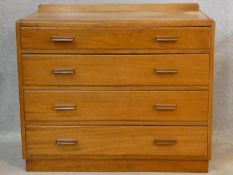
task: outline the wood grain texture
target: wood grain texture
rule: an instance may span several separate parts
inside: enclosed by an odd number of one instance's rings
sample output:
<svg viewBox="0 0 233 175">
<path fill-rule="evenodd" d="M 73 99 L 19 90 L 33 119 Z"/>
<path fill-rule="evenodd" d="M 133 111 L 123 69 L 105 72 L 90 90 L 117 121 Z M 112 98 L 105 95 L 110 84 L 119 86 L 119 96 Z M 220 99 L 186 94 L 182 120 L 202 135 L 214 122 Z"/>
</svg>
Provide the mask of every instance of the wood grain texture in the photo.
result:
<svg viewBox="0 0 233 175">
<path fill-rule="evenodd" d="M 23 55 L 23 70 L 24 85 L 30 86 L 34 85 L 180 85 L 208 85 L 209 81 L 209 55 L 205 54 L 184 54 L 182 55 L 122 55 L 118 56 L 114 55 L 98 55 L 100 56 L 92 55 Z M 74 72 L 70 74 L 55 74 L 51 71 L 55 70 L 53 69 L 66 70 L 72 69 Z M 169 70 L 175 70 L 178 72 L 169 72 Z M 160 73 L 159 70 L 166 71 Z"/>
<path fill-rule="evenodd" d="M 175 4 L 170 3 L 168 4 L 40 4 L 38 9 L 39 13 L 64 12 L 115 12 L 113 11 L 121 12 L 119 11 L 127 12 L 125 11 L 130 12 L 130 11 L 134 12 L 147 11 L 198 11 L 200 6 L 196 3 L 191 3 Z"/>
<path fill-rule="evenodd" d="M 163 121 L 207 121 L 208 105 L 208 92 L 204 91 L 191 91 L 187 92 L 183 91 L 133 91 L 79 91 L 24 91 L 25 101 L 25 113 L 27 121 L 73 121 L 104 120 L 112 121 L 129 120 Z M 58 104 L 71 104 L 76 106 L 76 110 L 71 110 L 55 111 L 53 107 Z M 174 110 L 155 110 L 155 104 L 175 104 L 178 108 Z"/>
<path fill-rule="evenodd" d="M 147 160 L 142 160 L 128 159 L 118 160 L 114 159 L 110 160 L 109 159 L 105 160 L 86 159 L 82 160 L 78 159 L 51 159 L 53 160 L 45 159 L 31 159 L 27 161 L 27 171 L 49 171 L 47 172 L 66 171 L 71 172 L 76 171 L 85 172 L 89 171 L 94 172 L 105 172 L 114 171 L 123 172 L 131 170 L 131 171 L 144 172 L 160 171 L 161 172 L 208 172 L 208 161 L 182 160 L 153 160 L 155 159 Z"/>
<path fill-rule="evenodd" d="M 93 126 L 85 127 L 41 127 L 27 126 L 27 156 L 34 155 L 44 155 L 45 157 L 49 155 L 64 155 L 72 157 L 80 155 L 93 156 L 97 155 L 122 156 L 132 155 L 137 156 L 155 155 L 160 156 L 188 156 L 207 157 L 207 128 L 205 127 L 165 126 L 109 126 L 97 127 Z M 78 141 L 76 145 L 57 145 L 55 140 L 70 140 L 70 139 Z M 154 142 L 157 140 L 176 140 L 177 144 L 157 144 Z"/>
<path fill-rule="evenodd" d="M 95 5 L 97 4 L 75 4 L 77 5 L 69 4 L 71 5 L 63 4 L 45 4 L 47 5 L 42 4 L 39 8 L 39 12 L 34 13 L 26 17 L 21 20 L 22 26 L 61 26 L 82 27 L 86 26 L 97 27 L 115 27 L 119 26 L 123 27 L 148 26 L 203 26 L 211 26 L 210 18 L 198 10 L 199 9 L 198 4 L 102 4 Z"/>
<path fill-rule="evenodd" d="M 22 48 L 25 49 L 31 50 L 35 49 L 40 50 L 43 54 L 43 50 L 64 50 L 64 54 L 66 50 L 88 49 L 93 50 L 104 50 L 113 49 L 117 50 L 138 49 L 167 49 L 165 50 L 174 49 L 209 49 L 210 45 L 210 29 L 207 27 L 189 27 L 181 28 L 183 27 L 169 28 L 110 28 L 106 29 L 102 28 L 61 28 L 25 27 L 21 27 L 21 40 Z M 159 36 L 168 37 L 177 37 L 179 41 L 175 42 L 158 42 L 154 39 Z M 51 41 L 51 37 L 70 37 L 74 38 L 74 42 L 57 42 Z"/>
</svg>

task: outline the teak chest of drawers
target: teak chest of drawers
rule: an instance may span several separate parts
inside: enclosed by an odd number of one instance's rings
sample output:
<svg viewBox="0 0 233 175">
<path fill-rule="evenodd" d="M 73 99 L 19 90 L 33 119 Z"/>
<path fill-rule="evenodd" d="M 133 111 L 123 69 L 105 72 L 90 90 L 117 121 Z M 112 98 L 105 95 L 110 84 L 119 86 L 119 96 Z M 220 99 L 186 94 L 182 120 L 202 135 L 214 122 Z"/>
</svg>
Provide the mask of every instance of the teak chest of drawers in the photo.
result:
<svg viewBox="0 0 233 175">
<path fill-rule="evenodd" d="M 215 22 L 200 11 L 198 4 L 117 4 L 87 5 L 82 4 L 70 5 L 54 5 L 42 4 L 36 13 L 17 21 L 18 60 L 23 156 L 26 160 L 27 171 L 153 171 L 208 172 L 208 162 L 211 157 L 212 100 L 213 88 L 214 41 Z"/>
</svg>

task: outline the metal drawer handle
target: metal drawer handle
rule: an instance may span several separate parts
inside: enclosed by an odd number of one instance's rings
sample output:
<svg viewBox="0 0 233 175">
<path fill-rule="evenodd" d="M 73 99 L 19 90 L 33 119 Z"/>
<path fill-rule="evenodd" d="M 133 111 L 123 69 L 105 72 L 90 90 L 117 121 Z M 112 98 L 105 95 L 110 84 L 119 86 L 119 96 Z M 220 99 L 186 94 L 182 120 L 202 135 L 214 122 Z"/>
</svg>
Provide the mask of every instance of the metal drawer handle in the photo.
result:
<svg viewBox="0 0 233 175">
<path fill-rule="evenodd" d="M 156 110 L 176 110 L 177 109 L 177 105 L 175 104 L 156 104 L 155 107 Z"/>
<path fill-rule="evenodd" d="M 178 69 L 167 69 L 157 68 L 159 69 L 155 69 L 155 72 L 158 74 L 175 74 L 179 72 Z"/>
<path fill-rule="evenodd" d="M 53 36 L 55 37 L 51 37 L 51 41 L 56 42 L 74 42 L 75 40 L 75 38 L 73 37 L 67 37 L 57 36 Z"/>
<path fill-rule="evenodd" d="M 63 75 L 71 74 L 75 74 L 75 69 L 69 68 L 56 68 L 52 70 L 52 73 L 56 75 L 62 74 Z"/>
<path fill-rule="evenodd" d="M 76 105 L 70 104 L 56 104 L 55 106 L 54 104 L 54 109 L 55 111 L 60 110 L 76 110 Z"/>
<path fill-rule="evenodd" d="M 78 143 L 78 141 L 74 139 L 57 139 L 56 142 L 57 145 L 77 145 Z"/>
<path fill-rule="evenodd" d="M 178 38 L 176 37 L 166 37 L 160 36 L 156 36 L 155 39 L 156 42 L 177 42 L 178 40 Z"/>
<path fill-rule="evenodd" d="M 177 144 L 177 140 L 157 140 L 157 139 L 153 142 L 157 145 L 173 145 Z"/>
</svg>

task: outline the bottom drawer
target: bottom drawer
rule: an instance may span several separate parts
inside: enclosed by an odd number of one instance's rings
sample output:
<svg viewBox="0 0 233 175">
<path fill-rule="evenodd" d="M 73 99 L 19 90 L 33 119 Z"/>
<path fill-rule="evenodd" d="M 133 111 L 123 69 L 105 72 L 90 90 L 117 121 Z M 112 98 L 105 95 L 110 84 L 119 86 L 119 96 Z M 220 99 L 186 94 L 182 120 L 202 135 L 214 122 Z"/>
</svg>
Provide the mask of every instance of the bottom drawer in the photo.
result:
<svg viewBox="0 0 233 175">
<path fill-rule="evenodd" d="M 27 156 L 102 156 L 129 156 L 133 155 L 144 156 L 190 156 L 206 158 L 207 156 L 207 127 L 173 126 L 85 126 L 79 127 L 53 126 L 55 127 L 47 126 L 28 126 L 26 135 L 27 147 Z"/>
</svg>

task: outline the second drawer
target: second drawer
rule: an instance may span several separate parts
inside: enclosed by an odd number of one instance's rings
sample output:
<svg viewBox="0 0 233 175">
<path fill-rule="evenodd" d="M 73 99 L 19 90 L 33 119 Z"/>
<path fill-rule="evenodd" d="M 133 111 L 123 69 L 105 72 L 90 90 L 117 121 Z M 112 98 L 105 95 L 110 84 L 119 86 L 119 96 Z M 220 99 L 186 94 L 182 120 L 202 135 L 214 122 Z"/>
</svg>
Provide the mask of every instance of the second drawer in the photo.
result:
<svg viewBox="0 0 233 175">
<path fill-rule="evenodd" d="M 28 91 L 30 90 L 24 92 L 25 106 L 25 115 L 27 121 L 103 121 L 122 121 L 120 120 L 129 121 L 196 121 L 207 121 L 208 107 L 208 91 Z"/>
<path fill-rule="evenodd" d="M 209 81 L 209 54 L 173 54 L 169 55 L 85 55 L 23 55 L 23 79 L 24 85 L 208 85 Z"/>
</svg>

